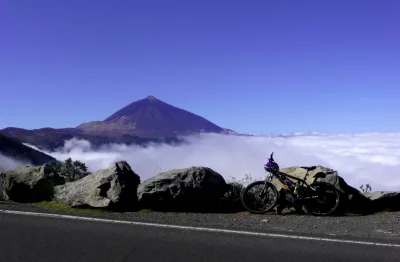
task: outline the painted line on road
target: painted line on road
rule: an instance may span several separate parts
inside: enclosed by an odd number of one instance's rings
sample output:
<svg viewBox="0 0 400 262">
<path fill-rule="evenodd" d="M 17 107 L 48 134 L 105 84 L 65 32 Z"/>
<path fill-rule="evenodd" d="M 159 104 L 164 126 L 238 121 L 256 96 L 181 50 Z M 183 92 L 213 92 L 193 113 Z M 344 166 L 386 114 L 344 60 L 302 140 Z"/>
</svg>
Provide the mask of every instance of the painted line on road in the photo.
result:
<svg viewBox="0 0 400 262">
<path fill-rule="evenodd" d="M 19 215 L 34 216 L 43 217 L 58 218 L 76 220 L 108 223 L 130 225 L 147 226 L 163 228 L 168 228 L 186 230 L 220 233 L 237 234 L 241 235 L 256 236 L 291 239 L 302 240 L 320 241 L 341 243 L 356 244 L 377 246 L 388 247 L 395 247 L 400 248 L 400 244 L 381 243 L 377 242 L 360 241 L 339 239 L 329 238 L 313 237 L 293 235 L 289 235 L 272 233 L 253 232 L 247 231 L 234 230 L 211 228 L 197 227 L 174 225 L 154 223 L 131 221 L 117 220 L 97 218 L 78 216 L 64 215 L 60 214 L 42 213 L 21 211 L 7 210 L 0 210 L 1 213 Z"/>
</svg>

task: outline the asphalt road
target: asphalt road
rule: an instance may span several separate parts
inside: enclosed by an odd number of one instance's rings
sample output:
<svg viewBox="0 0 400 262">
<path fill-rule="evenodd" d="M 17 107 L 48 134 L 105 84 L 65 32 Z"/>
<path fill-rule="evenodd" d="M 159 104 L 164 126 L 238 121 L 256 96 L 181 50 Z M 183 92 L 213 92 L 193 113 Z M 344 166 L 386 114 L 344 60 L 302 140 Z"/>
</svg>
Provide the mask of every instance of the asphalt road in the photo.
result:
<svg viewBox="0 0 400 262">
<path fill-rule="evenodd" d="M 319 241 L 291 239 L 244 235 L 216 232 L 207 232 L 146 226 L 117 224 L 42 217 L 7 214 L 0 214 L 0 260 L 9 262 L 16 261 L 55 261 L 59 262 L 66 261 L 157 261 L 268 261 L 379 261 L 399 261 L 400 253 L 400 247 L 389 247 Z"/>
</svg>

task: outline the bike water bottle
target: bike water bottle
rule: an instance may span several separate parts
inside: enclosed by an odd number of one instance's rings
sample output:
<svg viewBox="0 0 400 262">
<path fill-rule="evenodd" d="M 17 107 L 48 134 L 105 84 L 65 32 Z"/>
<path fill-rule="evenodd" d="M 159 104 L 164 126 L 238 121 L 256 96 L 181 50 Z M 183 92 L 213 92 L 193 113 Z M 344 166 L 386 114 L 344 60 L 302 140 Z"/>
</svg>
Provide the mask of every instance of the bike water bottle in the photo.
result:
<svg viewBox="0 0 400 262">
<path fill-rule="evenodd" d="M 294 194 L 297 195 L 298 195 L 300 187 L 300 182 L 297 182 L 294 190 Z"/>
<path fill-rule="evenodd" d="M 286 178 L 285 177 L 285 181 L 287 185 L 290 189 L 291 190 L 293 191 L 295 189 L 295 185 L 290 179 Z"/>
</svg>

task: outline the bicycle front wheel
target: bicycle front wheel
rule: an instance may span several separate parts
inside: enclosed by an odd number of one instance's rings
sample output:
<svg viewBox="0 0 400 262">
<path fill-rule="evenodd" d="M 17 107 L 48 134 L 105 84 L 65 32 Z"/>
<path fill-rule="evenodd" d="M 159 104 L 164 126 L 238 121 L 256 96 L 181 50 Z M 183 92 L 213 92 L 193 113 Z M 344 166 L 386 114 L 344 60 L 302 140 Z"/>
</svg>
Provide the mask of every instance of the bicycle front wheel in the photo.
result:
<svg viewBox="0 0 400 262">
<path fill-rule="evenodd" d="M 245 209 L 251 213 L 256 214 L 262 214 L 267 212 L 273 209 L 276 204 L 278 200 L 278 192 L 276 188 L 272 183 L 268 182 L 261 181 L 257 181 L 248 185 L 242 192 L 241 197 L 242 204 Z"/>
<path fill-rule="evenodd" d="M 326 182 L 315 182 L 310 186 L 313 188 L 307 187 L 303 195 L 303 205 L 307 212 L 311 213 L 312 215 L 319 216 L 326 216 L 334 214 L 337 209 L 339 204 L 340 196 L 338 190 L 333 185 Z"/>
</svg>

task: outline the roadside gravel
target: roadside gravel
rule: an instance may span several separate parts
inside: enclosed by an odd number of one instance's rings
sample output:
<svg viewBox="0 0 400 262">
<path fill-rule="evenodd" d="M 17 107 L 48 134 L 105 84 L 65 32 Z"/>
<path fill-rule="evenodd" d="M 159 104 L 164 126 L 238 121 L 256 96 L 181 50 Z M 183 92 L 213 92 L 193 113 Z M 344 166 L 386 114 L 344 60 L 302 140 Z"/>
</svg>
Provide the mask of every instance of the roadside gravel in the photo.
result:
<svg viewBox="0 0 400 262">
<path fill-rule="evenodd" d="M 0 201 L 0 209 L 5 210 L 13 210 L 33 212 L 42 212 L 111 219 L 178 225 L 201 227 L 218 228 L 262 232 L 302 235 L 321 237 L 348 238 L 369 241 L 393 242 L 400 243 L 400 212 L 382 213 L 364 216 L 352 215 L 336 217 L 317 217 L 309 215 L 298 215 L 292 214 L 278 215 L 272 212 L 262 215 L 255 215 L 244 212 L 230 214 L 208 213 L 176 213 L 144 211 L 121 213 L 113 213 L 109 212 L 99 213 L 78 211 L 74 212 L 56 210 L 37 206 L 34 204 L 25 204 Z"/>
</svg>

